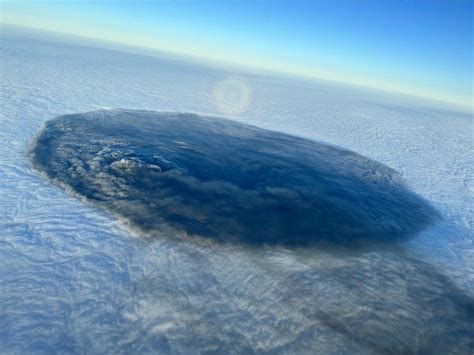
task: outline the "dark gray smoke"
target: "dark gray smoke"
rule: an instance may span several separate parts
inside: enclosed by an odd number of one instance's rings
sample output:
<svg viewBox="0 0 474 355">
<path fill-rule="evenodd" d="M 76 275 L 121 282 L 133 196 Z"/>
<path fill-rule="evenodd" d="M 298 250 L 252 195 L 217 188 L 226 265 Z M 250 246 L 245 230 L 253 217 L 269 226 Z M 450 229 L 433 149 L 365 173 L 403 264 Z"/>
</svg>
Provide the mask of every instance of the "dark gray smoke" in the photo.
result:
<svg viewBox="0 0 474 355">
<path fill-rule="evenodd" d="M 35 167 L 44 173 L 57 184 L 70 189 L 98 205 L 124 217 L 134 226 L 146 232 L 173 230 L 215 239 L 219 241 L 241 242 L 253 245 L 278 244 L 301 246 L 322 242 L 349 245 L 358 245 L 397 240 L 416 234 L 437 216 L 436 212 L 422 199 L 405 186 L 396 172 L 386 166 L 347 150 L 329 145 L 245 125 L 228 120 L 185 113 L 162 113 L 143 111 L 112 110 L 62 116 L 48 122 L 37 138 L 32 150 L 32 159 Z"/>
</svg>

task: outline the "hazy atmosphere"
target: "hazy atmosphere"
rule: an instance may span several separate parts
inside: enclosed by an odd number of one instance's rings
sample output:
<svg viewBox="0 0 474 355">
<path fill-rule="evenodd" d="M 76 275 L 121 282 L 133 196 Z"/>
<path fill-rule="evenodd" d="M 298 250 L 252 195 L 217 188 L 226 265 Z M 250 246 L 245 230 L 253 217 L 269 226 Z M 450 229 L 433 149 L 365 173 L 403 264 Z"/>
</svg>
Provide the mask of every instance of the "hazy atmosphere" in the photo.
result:
<svg viewBox="0 0 474 355">
<path fill-rule="evenodd" d="M 432 0 L 425 1 L 367 0 L 355 1 L 343 0 L 299 1 L 292 3 L 285 1 L 145 1 L 138 4 L 134 1 L 20 1 L 2 1 L 2 22 L 112 41 L 123 44 L 143 47 L 232 64 L 244 65 L 261 70 L 272 70 L 308 77 L 329 79 L 424 96 L 451 103 L 466 108 L 471 106 L 472 88 L 472 2 L 467 0 L 446 1 Z"/>
</svg>

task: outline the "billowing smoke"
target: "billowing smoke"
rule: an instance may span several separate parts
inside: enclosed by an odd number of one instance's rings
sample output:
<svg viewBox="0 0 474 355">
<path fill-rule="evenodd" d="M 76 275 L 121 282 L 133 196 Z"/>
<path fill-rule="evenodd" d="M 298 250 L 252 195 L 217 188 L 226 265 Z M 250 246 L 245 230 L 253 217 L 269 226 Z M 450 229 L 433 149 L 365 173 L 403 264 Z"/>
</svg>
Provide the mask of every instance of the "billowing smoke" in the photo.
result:
<svg viewBox="0 0 474 355">
<path fill-rule="evenodd" d="M 36 139 L 31 152 L 34 166 L 57 184 L 129 221 L 131 225 L 149 234 L 166 232 L 211 238 L 219 241 L 244 243 L 252 245 L 273 244 L 304 246 L 316 243 L 328 243 L 341 245 L 361 245 L 397 240 L 416 234 L 438 215 L 422 198 L 407 188 L 395 171 L 384 165 L 344 149 L 215 117 L 205 117 L 194 114 L 122 110 L 108 110 L 62 116 L 48 122 Z"/>
</svg>

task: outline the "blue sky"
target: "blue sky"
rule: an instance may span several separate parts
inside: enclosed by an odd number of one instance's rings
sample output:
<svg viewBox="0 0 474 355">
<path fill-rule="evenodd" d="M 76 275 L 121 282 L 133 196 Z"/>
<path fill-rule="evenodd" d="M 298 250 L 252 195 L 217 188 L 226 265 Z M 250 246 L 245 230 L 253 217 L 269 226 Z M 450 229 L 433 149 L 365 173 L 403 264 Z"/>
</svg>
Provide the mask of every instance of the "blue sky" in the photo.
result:
<svg viewBox="0 0 474 355">
<path fill-rule="evenodd" d="M 472 2 L 459 0 L 431 1 L 350 0 L 340 1 L 144 1 L 20 1 L 2 2 L 2 22 L 53 30 L 159 49 L 221 61 L 286 72 L 309 77 L 317 77 L 348 82 L 435 98 L 470 107 L 472 98 Z"/>
</svg>

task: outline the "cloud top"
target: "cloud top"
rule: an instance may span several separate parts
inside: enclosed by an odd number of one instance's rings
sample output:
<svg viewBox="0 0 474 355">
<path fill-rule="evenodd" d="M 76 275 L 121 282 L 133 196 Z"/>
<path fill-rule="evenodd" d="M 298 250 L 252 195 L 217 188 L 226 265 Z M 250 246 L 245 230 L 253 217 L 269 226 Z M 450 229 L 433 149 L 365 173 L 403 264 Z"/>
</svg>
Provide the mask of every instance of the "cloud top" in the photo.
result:
<svg viewBox="0 0 474 355">
<path fill-rule="evenodd" d="M 400 177 L 393 169 L 348 150 L 219 118 L 180 113 L 122 110 L 107 110 L 61 116 L 49 121 L 35 139 L 31 152 L 33 165 L 55 183 L 107 210 L 126 219 L 135 227 L 147 233 L 176 232 L 227 242 L 243 243 L 252 245 L 279 244 L 290 246 L 305 246 L 317 243 L 360 245 L 398 240 L 416 234 L 437 216 L 436 211 L 424 200 L 406 187 Z"/>
</svg>

